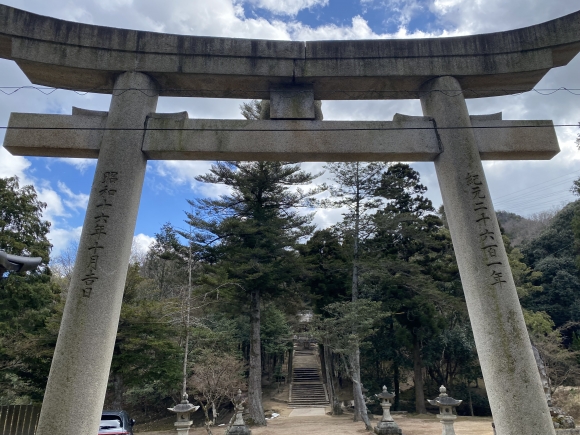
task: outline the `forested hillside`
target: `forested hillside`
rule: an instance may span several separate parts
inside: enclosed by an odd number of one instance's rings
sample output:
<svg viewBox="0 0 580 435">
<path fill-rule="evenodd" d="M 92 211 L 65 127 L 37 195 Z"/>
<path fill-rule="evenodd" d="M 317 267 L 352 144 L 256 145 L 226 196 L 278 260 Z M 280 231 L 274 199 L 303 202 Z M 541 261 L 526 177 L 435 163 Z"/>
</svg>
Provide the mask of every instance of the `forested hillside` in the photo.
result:
<svg viewBox="0 0 580 435">
<path fill-rule="evenodd" d="M 506 235 L 510 238 L 512 246 L 519 246 L 536 238 L 546 227 L 557 213 L 557 210 L 547 211 L 534 214 L 528 217 L 524 217 L 510 212 L 500 210 L 496 212 L 497 217 Z"/>
</svg>

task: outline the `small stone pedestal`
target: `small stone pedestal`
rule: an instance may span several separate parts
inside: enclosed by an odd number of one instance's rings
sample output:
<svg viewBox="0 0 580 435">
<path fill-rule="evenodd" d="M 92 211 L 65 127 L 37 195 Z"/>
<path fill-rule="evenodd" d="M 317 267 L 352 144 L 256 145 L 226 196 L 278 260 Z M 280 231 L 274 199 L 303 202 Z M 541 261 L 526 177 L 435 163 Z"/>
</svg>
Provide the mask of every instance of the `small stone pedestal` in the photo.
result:
<svg viewBox="0 0 580 435">
<path fill-rule="evenodd" d="M 440 407 L 440 412 L 437 416 L 443 426 L 442 435 L 455 435 L 453 424 L 455 419 L 458 418 L 453 413 L 453 408 L 462 403 L 462 400 L 457 400 L 447 395 L 445 386 L 440 386 L 440 396 L 432 400 L 428 400 L 429 404 Z"/>
<path fill-rule="evenodd" d="M 381 399 L 381 406 L 383 409 L 383 416 L 381 420 L 374 429 L 374 432 L 378 435 L 401 435 L 402 431 L 394 421 L 390 413 L 391 404 L 390 400 L 396 396 L 393 394 L 388 392 L 387 387 L 383 385 L 383 389 L 382 393 L 376 395 L 377 398 Z"/>
<path fill-rule="evenodd" d="M 236 413 L 236 417 L 234 422 L 227 432 L 227 435 L 251 435 L 251 431 L 246 425 L 243 419 L 243 412 L 244 408 L 243 404 L 244 404 L 246 400 L 242 398 L 241 391 L 242 390 L 238 390 L 238 394 L 233 400 L 235 408 Z"/>
<path fill-rule="evenodd" d="M 193 422 L 190 419 L 190 413 L 196 411 L 200 406 L 195 406 L 188 402 L 188 396 L 185 392 L 182 402 L 173 408 L 169 408 L 167 409 L 177 414 L 177 420 L 174 424 L 176 428 L 178 435 L 189 435 L 189 430 Z"/>
</svg>

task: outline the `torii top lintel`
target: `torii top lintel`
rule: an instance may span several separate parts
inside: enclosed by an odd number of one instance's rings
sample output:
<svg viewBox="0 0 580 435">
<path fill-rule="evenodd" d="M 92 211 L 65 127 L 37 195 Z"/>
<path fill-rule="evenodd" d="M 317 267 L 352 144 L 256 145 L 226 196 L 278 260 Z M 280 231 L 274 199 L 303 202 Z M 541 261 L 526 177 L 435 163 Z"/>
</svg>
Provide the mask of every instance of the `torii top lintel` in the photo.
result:
<svg viewBox="0 0 580 435">
<path fill-rule="evenodd" d="M 47 86 L 111 94 L 115 77 L 126 71 L 139 71 L 151 76 L 158 82 L 162 96 L 176 96 L 268 99 L 271 86 L 290 84 L 313 84 L 315 98 L 324 100 L 387 99 L 417 98 L 415 91 L 431 78 L 448 75 L 454 76 L 461 84 L 466 98 L 497 96 L 529 90 L 552 68 L 565 65 L 580 51 L 580 11 L 537 25 L 509 31 L 469 36 L 445 38 L 338 41 L 276 41 L 178 35 L 112 28 L 59 20 L 0 5 L 0 57 L 14 60 L 33 83 Z"/>
</svg>

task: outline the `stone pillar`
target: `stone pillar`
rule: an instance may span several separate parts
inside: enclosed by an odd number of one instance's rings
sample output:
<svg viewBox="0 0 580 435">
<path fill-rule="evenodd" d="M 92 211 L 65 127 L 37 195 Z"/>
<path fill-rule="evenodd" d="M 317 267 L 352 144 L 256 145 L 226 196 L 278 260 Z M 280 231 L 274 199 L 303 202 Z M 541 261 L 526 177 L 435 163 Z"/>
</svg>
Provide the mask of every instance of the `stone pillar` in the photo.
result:
<svg viewBox="0 0 580 435">
<path fill-rule="evenodd" d="M 120 312 L 130 253 L 147 161 L 141 151 L 146 115 L 155 110 L 157 102 L 156 86 L 152 79 L 143 73 L 126 72 L 117 77 L 106 126 L 112 129 L 128 128 L 140 130 L 105 130 L 102 141 L 74 269 L 42 407 L 36 435 L 73 435 L 97 433 L 105 395 Z M 126 90 L 133 88 L 149 91 Z"/>
<path fill-rule="evenodd" d="M 546 435 L 555 433 L 535 362 L 511 272 L 487 185 L 465 101 L 458 82 L 454 77 L 445 76 L 427 82 L 423 87 L 421 101 L 424 115 L 431 117 L 435 120 L 442 152 L 434 161 L 458 265 L 476 345 L 494 420 L 499 434 L 507 435 Z M 461 129 L 440 129 L 445 127 L 466 127 Z"/>
</svg>

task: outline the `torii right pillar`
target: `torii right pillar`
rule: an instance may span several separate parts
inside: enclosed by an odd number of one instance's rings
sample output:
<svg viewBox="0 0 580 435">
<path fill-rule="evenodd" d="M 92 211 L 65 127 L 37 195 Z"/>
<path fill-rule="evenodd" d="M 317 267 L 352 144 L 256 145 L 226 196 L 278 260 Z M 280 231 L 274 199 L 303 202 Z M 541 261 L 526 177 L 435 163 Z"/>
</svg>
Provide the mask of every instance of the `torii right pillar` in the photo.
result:
<svg viewBox="0 0 580 435">
<path fill-rule="evenodd" d="M 532 350 L 505 249 L 489 192 L 469 115 L 460 84 L 454 77 L 444 76 L 432 80 L 423 85 L 421 100 L 424 115 L 434 119 L 443 150 L 434 162 L 458 265 L 476 345 L 490 404 L 498 434 L 505 435 L 546 435 L 555 433 Z"/>
</svg>

